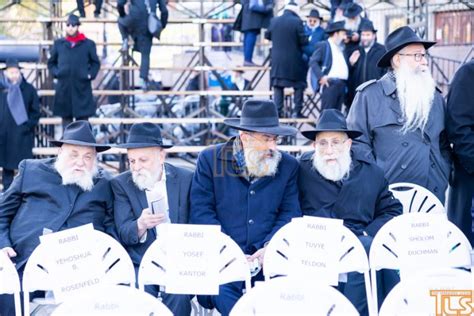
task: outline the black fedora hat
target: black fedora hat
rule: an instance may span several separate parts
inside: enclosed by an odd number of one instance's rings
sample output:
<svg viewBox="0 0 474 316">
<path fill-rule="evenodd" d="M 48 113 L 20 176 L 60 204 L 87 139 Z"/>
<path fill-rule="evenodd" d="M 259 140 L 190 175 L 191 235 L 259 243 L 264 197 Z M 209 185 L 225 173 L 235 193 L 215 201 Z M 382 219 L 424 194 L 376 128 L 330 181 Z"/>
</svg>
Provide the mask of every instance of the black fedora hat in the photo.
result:
<svg viewBox="0 0 474 316">
<path fill-rule="evenodd" d="M 224 123 L 229 126 L 239 130 L 252 132 L 256 132 L 274 135 L 291 136 L 297 134 L 297 129 L 290 126 L 279 125 L 279 121 L 278 112 L 276 106 L 272 101 L 268 100 L 248 99 L 243 105 L 241 118 L 224 119 Z"/>
<path fill-rule="evenodd" d="M 386 53 L 378 60 L 377 66 L 382 67 L 390 67 L 391 65 L 390 61 L 395 54 L 403 48 L 408 45 L 418 43 L 422 44 L 426 50 L 437 43 L 435 42 L 422 40 L 415 32 L 415 31 L 408 26 L 404 26 L 397 29 L 388 35 L 385 41 Z"/>
<path fill-rule="evenodd" d="M 70 14 L 67 19 L 66 23 L 70 25 L 75 26 L 81 25 L 79 17 L 73 14 Z"/>
<path fill-rule="evenodd" d="M 307 17 L 318 18 L 321 20 L 322 20 L 322 16 L 321 18 L 319 11 L 316 9 L 311 9 L 308 15 L 307 16 Z"/>
<path fill-rule="evenodd" d="M 331 34 L 339 31 L 346 30 L 345 25 L 345 21 L 339 21 L 335 22 L 329 23 L 325 31 L 326 33 Z"/>
<path fill-rule="evenodd" d="M 375 33 L 378 31 L 375 29 L 373 24 L 372 21 L 368 20 L 364 20 L 359 28 L 359 29 L 361 32 L 368 31 Z"/>
<path fill-rule="evenodd" d="M 344 116 L 339 110 L 333 109 L 328 109 L 323 111 L 320 117 L 315 129 L 303 131 L 301 133 L 303 136 L 313 141 L 315 140 L 317 133 L 322 132 L 342 132 L 346 133 L 349 137 L 353 139 L 358 137 L 363 134 L 359 131 L 353 130 L 348 130 L 346 120 Z"/>
<path fill-rule="evenodd" d="M 355 3 L 349 3 L 344 7 L 343 16 L 349 18 L 353 18 L 359 15 L 363 10 L 361 6 Z"/>
<path fill-rule="evenodd" d="M 101 152 L 105 151 L 111 148 L 109 145 L 99 144 L 96 142 L 95 138 L 92 133 L 92 129 L 90 123 L 87 121 L 79 120 L 69 124 L 65 129 L 62 136 L 61 140 L 50 141 L 51 144 L 58 147 L 62 146 L 64 144 L 68 144 L 82 146 L 86 146 L 95 147 L 96 151 Z"/>
<path fill-rule="evenodd" d="M 9 68 L 16 68 L 21 69 L 20 65 L 19 64 L 19 60 L 15 58 L 8 58 L 5 62 L 5 66 L 1 68 L 3 70 Z"/>
<path fill-rule="evenodd" d="M 129 149 L 142 148 L 153 147 L 170 148 L 174 146 L 162 138 L 161 134 L 161 130 L 158 125 L 153 123 L 147 122 L 133 124 L 130 129 L 126 143 L 117 145 L 116 147 Z"/>
</svg>

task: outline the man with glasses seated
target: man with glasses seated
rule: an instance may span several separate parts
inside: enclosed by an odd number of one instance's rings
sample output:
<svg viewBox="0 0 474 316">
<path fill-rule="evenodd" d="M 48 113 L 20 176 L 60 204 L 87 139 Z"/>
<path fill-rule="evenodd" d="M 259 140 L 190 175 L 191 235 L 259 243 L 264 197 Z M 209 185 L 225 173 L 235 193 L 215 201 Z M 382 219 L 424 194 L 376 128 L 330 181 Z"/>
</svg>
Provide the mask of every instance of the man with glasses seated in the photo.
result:
<svg viewBox="0 0 474 316">
<path fill-rule="evenodd" d="M 451 166 L 450 150 L 445 125 L 445 106 L 443 97 L 436 88 L 436 84 L 429 70 L 426 50 L 436 43 L 422 40 L 409 26 L 400 28 L 389 34 L 385 42 L 386 52 L 378 61 L 378 67 L 391 67 L 390 71 L 380 79 L 369 81 L 359 86 L 347 119 L 349 128 L 362 132 L 362 136 L 358 138 L 359 145 L 370 159 L 374 160 L 384 171 L 389 183 L 408 182 L 423 186 L 436 195 L 440 201 L 444 202 Z"/>
<path fill-rule="evenodd" d="M 243 106 L 241 119 L 227 119 L 223 122 L 231 127 L 239 130 L 239 135 L 225 143 L 210 147 L 202 152 L 199 157 L 191 188 L 191 205 L 190 222 L 194 224 L 209 224 L 220 225 L 223 232 L 231 237 L 248 257 L 249 262 L 261 266 L 264 257 L 266 245 L 276 231 L 296 217 L 301 215 L 298 199 L 297 180 L 298 163 L 295 158 L 278 150 L 277 145 L 280 136 L 293 136 L 298 131 L 292 127 L 279 125 L 277 108 L 273 102 L 264 100 L 247 100 Z M 219 295 L 198 297 L 199 302 L 206 308 L 216 307 L 222 315 L 228 315 L 234 305 L 241 296 L 244 286 L 243 282 L 235 282 L 220 286 Z M 252 280 L 264 280 L 261 272 L 255 276 Z"/>
<path fill-rule="evenodd" d="M 301 208 L 304 215 L 342 219 L 345 226 L 351 230 L 360 240 L 368 253 L 373 238 L 377 232 L 386 222 L 402 213 L 402 206 L 388 189 L 388 183 L 379 167 L 355 150 L 351 150 L 352 140 L 360 136 L 360 132 L 347 129 L 346 122 L 342 113 L 336 109 L 323 110 L 316 129 L 303 131 L 302 135 L 314 142 L 314 151 L 303 154 L 301 158 L 298 178 L 299 196 Z M 347 283 L 341 290 L 350 299 L 361 315 L 368 315 L 363 273 L 349 273 Z M 393 281 L 385 280 L 388 287 L 396 282 L 396 275 L 391 271 L 387 271 L 382 277 Z"/>
</svg>

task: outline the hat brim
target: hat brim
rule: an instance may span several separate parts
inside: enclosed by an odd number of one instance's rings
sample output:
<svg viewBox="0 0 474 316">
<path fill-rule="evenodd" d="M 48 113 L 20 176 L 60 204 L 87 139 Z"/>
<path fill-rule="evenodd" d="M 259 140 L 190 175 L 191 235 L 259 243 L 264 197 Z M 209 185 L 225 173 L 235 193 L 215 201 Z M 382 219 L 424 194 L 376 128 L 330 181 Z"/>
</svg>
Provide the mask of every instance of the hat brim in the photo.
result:
<svg viewBox="0 0 474 316">
<path fill-rule="evenodd" d="M 302 131 L 301 134 L 306 138 L 312 141 L 315 141 L 316 135 L 321 132 L 342 132 L 347 134 L 349 138 L 354 139 L 362 135 L 363 133 L 359 131 L 351 130 L 336 129 L 330 130 L 315 129 L 315 130 Z"/>
<path fill-rule="evenodd" d="M 394 55 L 403 48 L 411 44 L 421 44 L 426 48 L 424 49 L 428 49 L 437 43 L 433 41 L 410 41 L 401 44 L 395 47 L 388 51 L 378 60 L 377 65 L 377 66 L 382 68 L 387 67 L 391 67 L 391 60 Z"/>
<path fill-rule="evenodd" d="M 325 33 L 330 34 L 340 31 L 345 31 L 347 32 L 348 30 L 344 28 L 338 28 L 334 29 L 327 29 L 326 28 Z"/>
<path fill-rule="evenodd" d="M 122 144 L 119 144 L 115 146 L 116 148 L 133 149 L 144 148 L 155 147 L 159 147 L 165 149 L 167 149 L 172 147 L 175 145 L 169 144 L 161 144 L 161 145 L 154 143 L 126 143 Z"/>
<path fill-rule="evenodd" d="M 264 127 L 242 126 L 240 123 L 240 119 L 225 119 L 223 123 L 235 129 L 244 131 L 253 132 L 265 133 L 266 134 L 284 136 L 291 136 L 295 135 L 299 131 L 295 128 L 290 126 L 280 125 L 272 127 Z"/>
<path fill-rule="evenodd" d="M 323 17 L 319 16 L 316 16 L 308 15 L 305 17 L 309 18 L 309 17 L 313 18 L 317 18 L 321 20 L 323 20 Z"/>
<path fill-rule="evenodd" d="M 97 152 L 102 152 L 110 149 L 112 147 L 111 146 L 99 144 L 85 142 L 72 140 L 53 140 L 55 141 L 50 141 L 51 144 L 57 147 L 59 147 L 63 145 L 64 144 L 76 145 L 81 146 L 93 147 L 95 148 Z"/>
</svg>

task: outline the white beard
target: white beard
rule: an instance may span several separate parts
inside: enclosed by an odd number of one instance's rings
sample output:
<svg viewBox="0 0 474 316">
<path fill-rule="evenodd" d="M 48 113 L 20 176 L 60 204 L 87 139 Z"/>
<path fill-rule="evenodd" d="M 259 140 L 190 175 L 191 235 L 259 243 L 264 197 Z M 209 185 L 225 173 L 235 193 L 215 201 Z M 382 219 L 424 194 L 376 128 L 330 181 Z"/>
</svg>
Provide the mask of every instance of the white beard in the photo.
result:
<svg viewBox="0 0 474 316">
<path fill-rule="evenodd" d="M 335 158 L 338 160 L 334 163 L 328 164 L 326 160 L 334 157 L 334 155 L 330 157 L 321 155 L 316 149 L 314 153 L 312 159 L 313 168 L 316 170 L 325 178 L 332 181 L 339 181 L 345 179 L 349 176 L 352 161 L 350 153 L 350 148 L 341 153 L 339 157 Z"/>
<path fill-rule="evenodd" d="M 405 63 L 401 63 L 400 68 L 395 72 L 397 89 L 397 93 L 402 113 L 406 121 L 405 122 L 401 130 L 403 134 L 413 131 L 419 128 L 423 131 L 427 123 L 435 94 L 436 84 L 429 71 L 413 70 Z"/>
<path fill-rule="evenodd" d="M 55 168 L 60 175 L 62 179 L 62 185 L 68 185 L 73 184 L 78 186 L 84 191 L 91 191 L 94 185 L 93 178 L 97 175 L 98 171 L 97 160 L 94 160 L 93 167 L 91 171 L 85 170 L 82 175 L 77 175 L 72 169 L 66 167 L 65 162 L 66 156 L 59 154 L 54 165 Z"/>
<path fill-rule="evenodd" d="M 140 171 L 132 171 L 132 177 L 133 181 L 135 184 L 141 191 L 148 190 L 152 189 L 155 184 L 161 179 L 162 169 L 163 171 L 162 167 L 160 168 L 159 168 L 158 172 L 152 173 L 145 169 L 144 169 Z"/>
<path fill-rule="evenodd" d="M 345 22 L 344 27 L 346 29 L 354 32 L 358 31 L 360 22 L 361 22 L 360 16 L 356 19 L 351 19 L 345 18 Z"/>
<path fill-rule="evenodd" d="M 247 170 L 250 176 L 257 177 L 273 176 L 277 173 L 278 166 L 282 156 L 281 152 L 277 151 L 270 150 L 270 151 L 246 150 L 244 148 L 244 154 Z M 264 157 L 271 151 L 272 157 Z"/>
</svg>

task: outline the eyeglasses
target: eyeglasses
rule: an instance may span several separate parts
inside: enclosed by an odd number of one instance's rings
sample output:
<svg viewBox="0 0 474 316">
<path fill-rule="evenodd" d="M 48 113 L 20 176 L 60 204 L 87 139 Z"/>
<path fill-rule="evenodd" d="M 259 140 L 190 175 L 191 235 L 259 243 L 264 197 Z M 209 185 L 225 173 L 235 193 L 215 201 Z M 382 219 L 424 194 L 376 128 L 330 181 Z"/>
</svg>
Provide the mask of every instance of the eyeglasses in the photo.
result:
<svg viewBox="0 0 474 316">
<path fill-rule="evenodd" d="M 318 147 L 319 148 L 325 150 L 329 147 L 329 145 L 333 148 L 337 149 L 337 150 L 341 149 L 342 145 L 349 139 L 347 138 L 345 139 L 334 139 L 328 142 L 327 140 L 323 139 L 324 140 L 317 141 L 315 142 Z"/>
<path fill-rule="evenodd" d="M 415 61 L 419 62 L 424 58 L 426 58 L 427 54 L 425 53 L 410 53 L 402 54 L 404 53 L 400 53 L 397 55 L 406 56 L 414 56 Z"/>
<path fill-rule="evenodd" d="M 66 24 L 67 27 L 75 27 L 78 25 L 67 23 L 69 24 Z"/>
<path fill-rule="evenodd" d="M 257 137 L 251 133 L 245 133 L 258 141 L 268 143 L 275 143 L 278 145 L 282 144 L 283 140 L 283 138 L 279 136 L 262 135 L 258 137 Z"/>
</svg>

